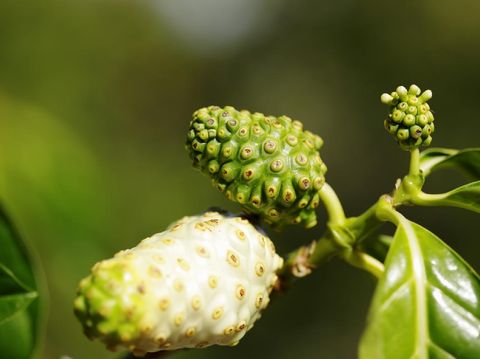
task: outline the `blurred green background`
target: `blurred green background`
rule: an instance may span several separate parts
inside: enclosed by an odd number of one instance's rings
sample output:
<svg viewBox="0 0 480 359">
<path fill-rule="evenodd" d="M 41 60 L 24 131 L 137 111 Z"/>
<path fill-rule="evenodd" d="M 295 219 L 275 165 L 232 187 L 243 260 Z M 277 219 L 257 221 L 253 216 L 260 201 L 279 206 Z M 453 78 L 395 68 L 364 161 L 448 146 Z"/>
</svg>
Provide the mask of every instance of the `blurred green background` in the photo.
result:
<svg viewBox="0 0 480 359">
<path fill-rule="evenodd" d="M 382 193 L 391 191 L 396 178 L 406 172 L 408 158 L 382 129 L 387 110 L 379 101 L 379 95 L 401 84 L 433 89 L 434 97 L 431 103 L 436 115 L 435 147 L 467 147 L 480 145 L 478 110 L 480 74 L 480 1 L 399 1 L 177 0 L 139 1 L 103 0 L 1 0 L 0 7 L 0 195 L 29 243 L 35 248 L 45 270 L 50 298 L 47 329 L 39 358 L 119 358 L 99 344 L 85 339 L 71 309 L 77 283 L 95 262 L 135 243 L 182 216 L 194 214 L 214 205 L 237 211 L 209 184 L 209 180 L 193 170 L 182 144 L 192 111 L 209 104 L 228 105 L 276 115 L 286 114 L 304 122 L 306 128 L 321 135 L 326 143 L 321 153 L 329 169 L 327 180 L 337 190 L 350 216 L 360 213 Z M 275 300 L 255 327 L 235 349 L 217 347 L 177 353 L 171 358 L 261 358 L 354 358 L 375 282 L 370 276 L 335 260 L 300 282 L 291 291 Z M 441 208 L 429 209 L 415 208 L 404 211 L 439 235 L 479 269 L 478 217 L 462 210 Z M 309 231 L 293 228 L 271 235 L 282 253 L 321 234 L 326 215 L 319 209 L 319 227 Z M 451 171 L 436 175 L 426 186 L 432 191 L 445 189 L 466 180 Z"/>
</svg>

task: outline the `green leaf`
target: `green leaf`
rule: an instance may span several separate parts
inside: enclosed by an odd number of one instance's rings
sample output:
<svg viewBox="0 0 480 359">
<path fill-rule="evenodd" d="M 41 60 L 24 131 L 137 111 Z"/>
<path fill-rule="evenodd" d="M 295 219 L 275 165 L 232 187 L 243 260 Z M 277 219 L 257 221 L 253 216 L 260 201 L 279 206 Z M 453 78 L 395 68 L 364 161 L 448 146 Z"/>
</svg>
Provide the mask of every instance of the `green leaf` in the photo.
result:
<svg viewBox="0 0 480 359">
<path fill-rule="evenodd" d="M 462 186 L 448 192 L 440 194 L 429 194 L 421 192 L 416 195 L 412 200 L 413 203 L 426 206 L 447 206 L 463 208 L 469 210 L 480 213 L 480 181 L 476 181 Z"/>
<path fill-rule="evenodd" d="M 37 289 L 37 284 L 32 264 L 26 247 L 2 208 L 0 207 L 0 323 L 0 352 L 2 357 L 14 359 L 25 359 L 32 358 L 37 339 L 39 309 Z"/>
<path fill-rule="evenodd" d="M 0 326 L 6 321 L 12 318 L 14 315 L 28 307 L 31 303 L 39 294 L 35 291 L 30 289 L 18 280 L 9 269 L 0 264 Z"/>
<path fill-rule="evenodd" d="M 403 219 L 397 228 L 391 248 L 387 256 L 384 275 L 379 282 L 371 305 L 367 327 L 362 338 L 359 349 L 360 357 L 365 359 L 386 358 L 393 359 L 416 358 L 420 359 L 433 358 L 459 358 L 468 359 L 480 358 L 480 277 L 462 258 L 431 232 L 416 224 Z"/>
<path fill-rule="evenodd" d="M 463 170 L 473 177 L 480 179 L 480 148 L 469 148 L 461 150 L 457 150 L 441 148 L 432 148 L 422 152 L 420 156 L 420 168 L 425 176 L 427 176 L 432 172 L 438 169 L 447 168 L 457 168 Z"/>
</svg>

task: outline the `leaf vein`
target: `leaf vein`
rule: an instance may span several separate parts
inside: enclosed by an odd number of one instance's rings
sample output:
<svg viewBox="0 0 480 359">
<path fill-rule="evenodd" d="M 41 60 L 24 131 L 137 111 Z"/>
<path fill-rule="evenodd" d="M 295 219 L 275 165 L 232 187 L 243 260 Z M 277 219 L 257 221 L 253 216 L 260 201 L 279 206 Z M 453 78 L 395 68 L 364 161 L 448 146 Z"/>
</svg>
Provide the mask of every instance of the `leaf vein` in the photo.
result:
<svg viewBox="0 0 480 359">
<path fill-rule="evenodd" d="M 394 298 L 397 294 L 401 292 L 406 288 L 412 283 L 412 279 L 410 278 L 397 288 L 386 298 L 385 299 L 379 309 L 380 312 L 383 312 L 386 307 L 391 304 L 391 302 L 396 298 Z"/>
<path fill-rule="evenodd" d="M 439 291 L 452 301 L 452 305 L 453 304 L 460 308 L 462 312 L 466 312 L 470 314 L 476 319 L 480 322 L 480 317 L 478 314 L 471 311 L 465 308 L 465 305 L 459 301 L 456 297 L 455 298 L 451 292 L 451 291 L 443 289 L 430 283 L 428 283 L 429 287 L 430 287 Z"/>
</svg>

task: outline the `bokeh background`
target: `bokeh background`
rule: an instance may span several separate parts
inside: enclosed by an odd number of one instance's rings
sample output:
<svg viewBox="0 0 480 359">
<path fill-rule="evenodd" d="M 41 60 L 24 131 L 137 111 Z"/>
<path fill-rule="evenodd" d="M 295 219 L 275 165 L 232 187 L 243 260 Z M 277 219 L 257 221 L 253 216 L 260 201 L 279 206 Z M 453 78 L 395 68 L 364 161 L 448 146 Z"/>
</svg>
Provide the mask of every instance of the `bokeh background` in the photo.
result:
<svg viewBox="0 0 480 359">
<path fill-rule="evenodd" d="M 434 90 L 432 105 L 437 117 L 434 145 L 446 147 L 480 146 L 479 98 L 480 94 L 480 2 L 465 0 L 384 1 L 194 0 L 125 1 L 121 0 L 1 0 L 0 5 L 0 197 L 43 264 L 50 297 L 47 329 L 39 358 L 119 358 L 119 354 L 107 352 L 101 344 L 85 339 L 71 309 L 77 283 L 95 262 L 134 244 L 184 215 L 194 214 L 214 205 L 237 211 L 211 186 L 208 179 L 192 169 L 182 143 L 193 110 L 210 104 L 229 105 L 275 115 L 286 114 L 304 122 L 306 128 L 321 135 L 326 142 L 321 154 L 329 167 L 328 181 L 336 189 L 350 215 L 358 214 L 381 194 L 392 190 L 395 179 L 407 171 L 408 155 L 399 150 L 382 128 L 387 109 L 378 101 L 380 93 L 413 83 Z M 335 260 L 298 283 L 292 290 L 274 301 L 254 328 L 235 349 L 218 347 L 175 353 L 171 358 L 354 358 L 375 282 L 370 276 Z M 432 209 L 414 208 L 404 212 L 432 229 L 480 270 L 480 249 L 478 217 L 462 210 L 439 208 Z M 325 213 L 319 209 L 319 227 L 310 231 L 292 228 L 271 235 L 282 253 L 314 238 L 324 230 Z M 452 172 L 439 172 L 426 186 L 432 191 L 446 189 L 466 179 Z"/>
</svg>

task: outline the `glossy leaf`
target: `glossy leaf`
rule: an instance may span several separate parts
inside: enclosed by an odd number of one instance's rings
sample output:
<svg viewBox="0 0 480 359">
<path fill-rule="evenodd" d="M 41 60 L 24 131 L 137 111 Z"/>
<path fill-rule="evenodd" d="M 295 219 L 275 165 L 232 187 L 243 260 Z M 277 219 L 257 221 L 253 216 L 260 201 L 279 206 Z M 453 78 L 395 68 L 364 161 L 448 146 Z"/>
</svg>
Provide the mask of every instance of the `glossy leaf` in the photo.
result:
<svg viewBox="0 0 480 359">
<path fill-rule="evenodd" d="M 26 359 L 32 357 L 36 342 L 38 325 L 39 307 L 37 297 L 37 286 L 32 265 L 26 248 L 4 211 L 0 207 L 0 326 L 0 352 L 2 357 L 14 359 Z"/>
<path fill-rule="evenodd" d="M 441 194 L 427 194 L 422 192 L 417 195 L 417 197 L 412 200 L 413 203 L 428 206 L 449 206 L 462 208 L 480 213 L 480 181 L 476 181 L 462 186 L 448 192 Z"/>
<path fill-rule="evenodd" d="M 36 291 L 30 289 L 18 280 L 11 271 L 0 264 L 0 326 L 6 321 L 12 318 L 14 315 L 28 307 L 31 303 L 38 295 Z"/>
<path fill-rule="evenodd" d="M 445 168 L 457 168 L 463 170 L 473 177 L 480 179 L 480 148 L 470 148 L 462 150 L 457 150 L 441 148 L 432 148 L 422 152 L 420 158 L 420 167 L 426 177 L 432 172 L 438 169 Z"/>
<path fill-rule="evenodd" d="M 360 358 L 370 359 L 381 358 L 398 359 L 411 358 L 459 358 L 468 359 L 480 358 L 480 278 L 462 258 L 432 233 L 417 224 L 404 220 L 399 225 L 385 263 L 385 272 L 376 289 L 371 307 L 367 326 L 360 345 Z"/>
</svg>

